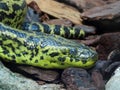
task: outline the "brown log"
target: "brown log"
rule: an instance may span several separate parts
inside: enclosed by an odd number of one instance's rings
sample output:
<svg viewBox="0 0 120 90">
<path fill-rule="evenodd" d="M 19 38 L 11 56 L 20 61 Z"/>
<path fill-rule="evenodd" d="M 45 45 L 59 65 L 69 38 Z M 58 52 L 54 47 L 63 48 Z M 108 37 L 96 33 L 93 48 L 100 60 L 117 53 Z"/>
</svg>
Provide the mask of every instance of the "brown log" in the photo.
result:
<svg viewBox="0 0 120 90">
<path fill-rule="evenodd" d="M 76 24 L 81 24 L 82 18 L 81 20 L 80 13 L 77 9 L 76 9 L 72 7 L 58 2 L 53 0 L 26 0 L 27 4 L 32 3 L 30 2 L 35 1 L 38 5 L 38 6 L 41 10 L 42 11 L 53 16 L 57 18 L 61 18 L 59 19 L 64 18 L 65 18 L 71 21 Z"/>
</svg>

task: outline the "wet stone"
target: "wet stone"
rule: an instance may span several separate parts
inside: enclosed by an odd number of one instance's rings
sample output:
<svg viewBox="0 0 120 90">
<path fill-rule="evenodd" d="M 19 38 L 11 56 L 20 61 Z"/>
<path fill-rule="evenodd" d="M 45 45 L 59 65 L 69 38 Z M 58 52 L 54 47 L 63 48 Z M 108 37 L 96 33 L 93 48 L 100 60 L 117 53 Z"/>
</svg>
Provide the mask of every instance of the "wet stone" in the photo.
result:
<svg viewBox="0 0 120 90">
<path fill-rule="evenodd" d="M 63 83 L 64 81 L 65 87 L 66 85 L 67 90 L 97 90 L 95 86 L 93 85 L 92 80 L 90 76 L 87 72 L 86 70 L 79 68 L 67 68 L 69 69 L 65 69 L 62 74 L 62 78 L 61 76 Z"/>
</svg>

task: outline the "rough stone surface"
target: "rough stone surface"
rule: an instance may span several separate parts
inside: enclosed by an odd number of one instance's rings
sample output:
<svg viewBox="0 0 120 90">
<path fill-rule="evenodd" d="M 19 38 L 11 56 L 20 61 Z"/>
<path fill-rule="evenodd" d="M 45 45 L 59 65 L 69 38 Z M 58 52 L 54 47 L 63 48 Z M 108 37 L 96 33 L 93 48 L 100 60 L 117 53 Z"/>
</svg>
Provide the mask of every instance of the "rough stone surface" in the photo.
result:
<svg viewBox="0 0 120 90">
<path fill-rule="evenodd" d="M 120 67 L 118 67 L 115 71 L 115 73 L 110 79 L 107 83 L 105 89 L 106 90 L 120 90 Z"/>
<path fill-rule="evenodd" d="M 91 77 L 90 76 L 87 72 L 86 70 L 79 68 L 68 68 L 67 70 L 66 68 L 62 74 L 62 80 L 66 86 L 67 88 L 67 90 L 96 90 L 96 89 L 92 83 Z"/>
<path fill-rule="evenodd" d="M 48 84 L 44 85 L 39 85 L 34 81 L 24 77 L 19 74 L 12 73 L 10 70 L 5 67 L 4 66 L 0 61 L 0 90 L 62 90 L 61 85 L 52 84 L 46 85 Z"/>
<path fill-rule="evenodd" d="M 32 76 L 41 80 L 51 82 L 56 80 L 57 78 L 58 80 L 59 75 L 60 74 L 56 71 L 44 69 L 34 67 L 30 66 L 32 67 L 28 66 L 21 66 L 17 67 L 24 71 L 26 72 Z"/>
<path fill-rule="evenodd" d="M 100 39 L 99 42 L 99 44 L 97 48 L 97 52 L 98 52 L 100 60 L 101 59 L 106 60 L 110 52 L 116 49 L 119 49 L 120 47 L 120 32 L 115 32 L 117 33 L 111 33 L 103 34 Z"/>
</svg>

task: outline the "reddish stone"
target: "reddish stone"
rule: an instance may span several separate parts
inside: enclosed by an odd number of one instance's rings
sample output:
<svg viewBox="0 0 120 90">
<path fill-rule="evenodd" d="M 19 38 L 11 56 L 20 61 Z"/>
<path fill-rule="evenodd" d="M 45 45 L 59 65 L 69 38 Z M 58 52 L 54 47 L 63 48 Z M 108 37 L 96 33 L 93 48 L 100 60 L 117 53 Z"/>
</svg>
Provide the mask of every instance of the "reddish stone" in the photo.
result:
<svg viewBox="0 0 120 90">
<path fill-rule="evenodd" d="M 96 89 L 93 84 L 90 76 L 87 72 L 86 70 L 79 68 L 68 68 L 67 70 L 66 68 L 62 74 L 62 80 L 66 86 L 67 88 L 67 90 L 96 90 Z"/>
<path fill-rule="evenodd" d="M 111 33 L 103 34 L 100 39 L 99 41 L 99 45 L 97 47 L 97 51 L 99 55 L 99 58 L 102 59 L 107 59 L 108 56 L 110 52 L 116 49 L 119 49 L 120 47 L 120 32 L 115 32 L 117 33 Z"/>
</svg>

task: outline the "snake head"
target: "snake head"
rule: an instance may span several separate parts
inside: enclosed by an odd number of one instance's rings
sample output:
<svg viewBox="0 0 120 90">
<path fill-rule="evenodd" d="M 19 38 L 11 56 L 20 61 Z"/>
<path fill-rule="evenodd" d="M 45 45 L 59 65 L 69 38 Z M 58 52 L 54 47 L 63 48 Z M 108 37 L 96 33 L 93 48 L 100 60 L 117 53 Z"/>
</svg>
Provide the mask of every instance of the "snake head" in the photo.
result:
<svg viewBox="0 0 120 90">
<path fill-rule="evenodd" d="M 73 62 L 72 65 L 73 66 L 85 68 L 89 68 L 93 66 L 97 60 L 98 58 L 97 52 L 90 48 L 82 44 L 81 43 L 80 47 L 71 48 L 69 54 L 70 52 L 71 61 Z"/>
</svg>

